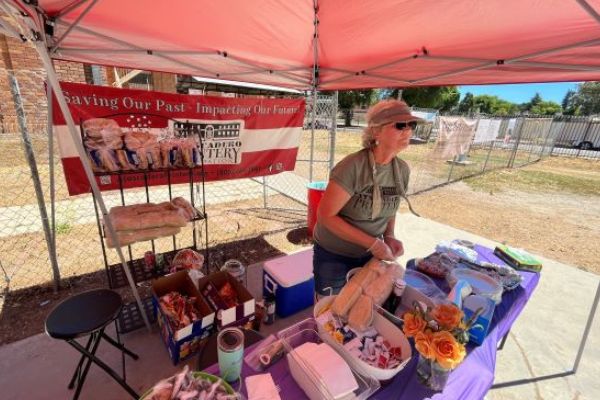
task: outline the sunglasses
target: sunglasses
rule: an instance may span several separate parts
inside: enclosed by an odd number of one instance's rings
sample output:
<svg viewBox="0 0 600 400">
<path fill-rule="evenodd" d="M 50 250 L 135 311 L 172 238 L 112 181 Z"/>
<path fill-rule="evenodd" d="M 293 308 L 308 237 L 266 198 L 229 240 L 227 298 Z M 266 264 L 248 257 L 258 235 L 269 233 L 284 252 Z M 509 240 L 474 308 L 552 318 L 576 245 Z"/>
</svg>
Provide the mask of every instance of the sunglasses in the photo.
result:
<svg viewBox="0 0 600 400">
<path fill-rule="evenodd" d="M 407 121 L 405 122 L 398 122 L 394 123 L 395 128 L 398 130 L 403 130 L 409 127 L 414 130 L 417 126 L 418 125 L 417 121 Z"/>
</svg>

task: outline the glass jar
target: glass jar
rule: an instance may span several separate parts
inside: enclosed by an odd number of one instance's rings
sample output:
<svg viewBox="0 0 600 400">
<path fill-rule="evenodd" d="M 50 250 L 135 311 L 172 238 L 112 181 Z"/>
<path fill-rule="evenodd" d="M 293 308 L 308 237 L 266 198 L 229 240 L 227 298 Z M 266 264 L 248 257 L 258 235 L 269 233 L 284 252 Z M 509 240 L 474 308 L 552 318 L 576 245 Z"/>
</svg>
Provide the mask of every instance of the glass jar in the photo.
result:
<svg viewBox="0 0 600 400">
<path fill-rule="evenodd" d="M 220 271 L 227 271 L 230 275 L 244 286 L 246 287 L 247 283 L 246 272 L 246 267 L 238 260 L 234 259 L 230 259 L 225 262 Z"/>
<path fill-rule="evenodd" d="M 417 367 L 417 378 L 421 384 L 435 391 L 443 391 L 448 379 L 451 370 L 442 367 L 434 360 L 428 359 L 419 354 L 419 357 Z"/>
</svg>

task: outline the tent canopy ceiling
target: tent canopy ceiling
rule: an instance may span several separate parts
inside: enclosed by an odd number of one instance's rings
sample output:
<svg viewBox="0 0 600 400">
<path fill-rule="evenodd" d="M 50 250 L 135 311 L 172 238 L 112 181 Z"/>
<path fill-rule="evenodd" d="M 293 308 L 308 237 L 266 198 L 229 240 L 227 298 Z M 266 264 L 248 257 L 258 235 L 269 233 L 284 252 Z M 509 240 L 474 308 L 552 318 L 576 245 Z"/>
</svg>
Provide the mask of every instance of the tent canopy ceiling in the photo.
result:
<svg viewBox="0 0 600 400">
<path fill-rule="evenodd" d="M 45 36 L 53 58 L 102 65 L 110 65 L 280 86 L 297 89 L 310 89 L 313 84 L 313 66 L 318 66 L 317 88 L 321 90 L 386 87 L 535 82 L 600 80 L 600 0 L 318 0 L 316 9 L 312 0 L 266 1 L 231 0 L 225 1 L 197 0 L 147 1 L 141 0 L 39 0 L 35 9 L 23 0 L 9 0 L 34 17 L 38 24 L 45 18 L 53 22 L 53 33 Z"/>
</svg>

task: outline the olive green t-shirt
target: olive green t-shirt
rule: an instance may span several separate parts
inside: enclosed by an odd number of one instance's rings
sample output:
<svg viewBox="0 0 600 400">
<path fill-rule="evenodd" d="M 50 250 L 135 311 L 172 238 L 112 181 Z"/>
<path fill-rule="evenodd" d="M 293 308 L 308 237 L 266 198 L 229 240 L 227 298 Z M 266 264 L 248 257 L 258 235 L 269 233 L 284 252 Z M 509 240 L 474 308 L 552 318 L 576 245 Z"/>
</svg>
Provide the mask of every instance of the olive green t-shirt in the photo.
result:
<svg viewBox="0 0 600 400">
<path fill-rule="evenodd" d="M 398 159 L 400 167 L 400 183 L 401 187 L 397 187 L 394 173 L 393 162 L 383 165 L 376 165 L 376 177 L 382 197 L 382 209 L 380 213 L 375 219 L 371 219 L 373 199 L 373 182 L 372 171 L 369 165 L 368 150 L 364 149 L 347 156 L 336 165 L 331 172 L 330 179 L 340 185 L 351 196 L 348 202 L 343 206 L 338 215 L 351 225 L 375 237 L 384 234 L 389 219 L 395 215 L 398 209 L 401 198 L 401 189 L 406 194 L 410 172 L 408 165 L 405 161 Z M 340 238 L 317 221 L 314 233 L 314 238 L 319 245 L 332 253 L 352 257 L 363 257 L 368 249 Z"/>
</svg>

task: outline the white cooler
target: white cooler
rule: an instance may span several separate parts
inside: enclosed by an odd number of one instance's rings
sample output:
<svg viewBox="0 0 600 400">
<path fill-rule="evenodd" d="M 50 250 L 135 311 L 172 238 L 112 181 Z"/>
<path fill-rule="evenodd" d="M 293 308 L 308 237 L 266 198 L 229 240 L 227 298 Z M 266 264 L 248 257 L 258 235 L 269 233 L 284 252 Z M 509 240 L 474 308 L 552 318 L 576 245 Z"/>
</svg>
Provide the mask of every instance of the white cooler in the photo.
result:
<svg viewBox="0 0 600 400">
<path fill-rule="evenodd" d="M 289 255 L 276 258 L 265 262 L 263 266 L 263 293 L 266 297 L 269 293 L 274 293 L 275 297 L 277 315 L 281 317 L 286 317 L 308 307 L 313 305 L 314 301 L 313 249 L 311 248 L 293 253 Z"/>
</svg>

